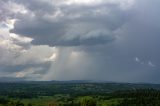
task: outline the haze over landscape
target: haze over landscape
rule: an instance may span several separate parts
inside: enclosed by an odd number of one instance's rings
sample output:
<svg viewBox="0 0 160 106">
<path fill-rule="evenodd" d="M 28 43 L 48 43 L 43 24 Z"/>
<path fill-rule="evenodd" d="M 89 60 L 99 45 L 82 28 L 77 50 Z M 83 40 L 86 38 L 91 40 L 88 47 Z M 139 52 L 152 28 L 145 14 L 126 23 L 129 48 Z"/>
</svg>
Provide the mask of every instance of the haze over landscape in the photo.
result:
<svg viewBox="0 0 160 106">
<path fill-rule="evenodd" d="M 67 80 L 85 80 L 104 81 L 127 82 L 137 82 L 160 83 L 160 32 L 160 0 L 0 0 L 0 75 L 0 79 L 7 80 L 32 81 Z"/>
</svg>

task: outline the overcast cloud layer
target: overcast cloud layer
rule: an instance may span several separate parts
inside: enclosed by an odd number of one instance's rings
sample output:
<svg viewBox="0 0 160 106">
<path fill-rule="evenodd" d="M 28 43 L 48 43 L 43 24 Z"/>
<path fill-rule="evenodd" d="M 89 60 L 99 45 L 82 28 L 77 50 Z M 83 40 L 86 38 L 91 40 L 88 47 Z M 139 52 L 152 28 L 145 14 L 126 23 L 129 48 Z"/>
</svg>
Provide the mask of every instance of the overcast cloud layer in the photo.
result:
<svg viewBox="0 0 160 106">
<path fill-rule="evenodd" d="M 160 13 L 159 15 L 160 7 L 160 0 L 84 0 L 0 0 L 0 15 L 0 78 L 14 78 L 22 80 L 102 80 L 109 81 L 132 82 L 149 82 L 160 83 L 160 55 L 160 41 L 159 43 L 160 35 Z"/>
</svg>

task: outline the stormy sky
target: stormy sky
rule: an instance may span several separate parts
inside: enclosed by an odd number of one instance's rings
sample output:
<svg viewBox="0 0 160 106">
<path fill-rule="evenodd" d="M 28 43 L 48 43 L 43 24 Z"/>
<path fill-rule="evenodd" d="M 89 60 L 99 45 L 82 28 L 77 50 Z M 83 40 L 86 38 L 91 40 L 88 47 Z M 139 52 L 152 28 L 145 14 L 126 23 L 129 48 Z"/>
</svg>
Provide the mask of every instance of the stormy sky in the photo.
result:
<svg viewBox="0 0 160 106">
<path fill-rule="evenodd" d="M 0 78 L 11 79 L 32 80 L 40 81 L 38 80 L 96 80 L 126 82 L 139 82 L 160 83 L 160 13 L 159 15 L 160 7 L 160 0 L 0 0 L 0 74 Z"/>
</svg>

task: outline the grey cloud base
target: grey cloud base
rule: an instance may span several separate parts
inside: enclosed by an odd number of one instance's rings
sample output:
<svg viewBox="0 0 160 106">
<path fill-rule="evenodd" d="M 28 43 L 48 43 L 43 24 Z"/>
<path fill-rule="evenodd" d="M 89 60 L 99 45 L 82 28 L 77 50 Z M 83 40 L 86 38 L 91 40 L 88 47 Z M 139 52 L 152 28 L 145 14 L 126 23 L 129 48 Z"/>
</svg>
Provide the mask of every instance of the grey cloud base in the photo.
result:
<svg viewBox="0 0 160 106">
<path fill-rule="evenodd" d="M 53 4 L 51 9 L 51 5 L 46 3 L 46 6 L 49 6 L 44 8 L 43 4 L 42 6 L 40 1 L 30 0 L 26 3 L 27 2 L 21 2 L 20 4 L 24 5 L 28 9 L 29 13 L 23 16 L 16 16 L 21 19 L 15 23 L 14 29 L 11 30 L 11 32 L 23 35 L 28 37 L 32 37 L 33 39 L 33 44 L 41 45 L 60 46 L 69 46 L 88 45 L 107 44 L 105 43 L 111 42 L 115 39 L 116 39 L 115 31 L 125 24 L 131 16 L 129 14 L 130 11 L 125 11 L 120 8 L 119 5 L 113 3 L 103 4 L 98 4 L 94 6 L 74 5 L 63 5 L 57 6 L 55 0 L 55 4 Z M 35 15 L 34 16 L 30 16 L 31 12 Z M 55 16 L 57 12 L 59 12 L 59 15 Z M 58 10 L 54 10 L 54 8 L 58 8 Z M 100 12 L 102 11 L 103 13 Z"/>
</svg>

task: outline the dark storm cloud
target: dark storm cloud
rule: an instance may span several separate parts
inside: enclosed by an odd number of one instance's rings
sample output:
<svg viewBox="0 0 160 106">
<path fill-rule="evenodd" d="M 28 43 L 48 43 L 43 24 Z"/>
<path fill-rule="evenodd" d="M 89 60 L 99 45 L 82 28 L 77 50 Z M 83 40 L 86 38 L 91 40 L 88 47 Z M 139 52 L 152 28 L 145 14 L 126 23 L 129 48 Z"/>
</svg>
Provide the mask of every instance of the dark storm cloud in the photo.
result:
<svg viewBox="0 0 160 106">
<path fill-rule="evenodd" d="M 160 35 L 159 37 L 160 31 L 159 32 L 160 24 L 160 20 L 159 22 L 160 15 L 158 14 L 157 14 L 160 9 L 159 10 L 160 1 L 156 0 L 150 1 L 141 0 L 143 1 L 137 1 L 134 8 L 134 16 L 128 22 L 118 33 L 120 37 L 114 44 L 97 49 L 97 47 L 90 50 L 89 48 L 85 49 L 91 53 L 89 54 L 94 54 L 95 52 L 93 51 L 99 51 L 104 50 L 98 54 L 94 55 L 94 57 L 96 57 L 95 61 L 98 61 L 98 65 L 101 69 L 104 74 L 98 74 L 103 78 L 115 80 L 128 81 L 140 82 L 138 81 L 147 82 L 160 82 L 160 79 L 158 78 L 160 66 L 159 62 L 160 60 L 159 56 L 160 52 L 160 47 L 157 45 L 160 45 L 159 38 L 160 40 Z M 136 62 L 133 60 L 137 57 L 139 58 L 141 62 Z M 152 65 L 149 65 L 149 60 L 153 63 L 155 67 L 152 67 Z M 106 60 L 105 57 L 109 57 Z"/>
<path fill-rule="evenodd" d="M 77 47 L 71 49 L 69 54 L 67 51 L 69 50 L 64 50 L 62 54 L 65 52 L 64 59 L 60 60 L 58 64 L 62 64 L 66 60 L 72 60 L 67 58 L 71 55 L 73 50 L 79 53 L 84 52 L 89 55 L 84 55 L 79 57 L 76 62 L 79 63 L 76 67 L 74 64 L 64 65 L 65 72 L 63 69 L 59 68 L 54 71 L 50 72 L 50 77 L 51 75 L 60 80 L 63 78 L 68 80 L 76 78 L 79 79 L 94 79 L 114 81 L 133 82 L 150 82 L 159 83 L 160 81 L 158 76 L 160 73 L 160 60 L 159 56 L 160 52 L 159 42 L 160 36 L 159 37 L 160 31 L 160 15 L 158 14 L 160 3 L 160 1 L 156 0 L 152 1 L 147 1 L 143 0 L 141 1 L 136 1 L 132 11 L 130 11 L 131 16 L 129 20 L 115 33 L 118 34 L 118 37 L 113 43 L 105 45 L 98 45 L 90 47 L 86 46 L 81 47 L 77 48 Z M 53 63 L 52 69 L 57 68 Z M 63 73 L 66 73 L 64 77 Z"/>
<path fill-rule="evenodd" d="M 12 12 L 7 10 L 9 14 L 1 14 L 1 17 L 13 17 L 17 19 L 11 32 L 24 36 L 33 38 L 31 47 L 37 45 L 47 45 L 54 46 L 57 50 L 52 56 L 48 54 L 42 58 L 38 58 L 36 62 L 31 62 L 28 66 L 27 62 L 21 62 L 24 64 L 13 65 L 9 67 L 5 66 L 1 67 L 0 72 L 4 72 L 5 69 L 9 74 L 11 69 L 14 69 L 10 72 L 21 72 L 17 75 L 22 76 L 25 72 L 25 78 L 32 78 L 40 73 L 41 80 L 71 80 L 75 79 L 82 80 L 86 79 L 95 80 L 121 81 L 126 82 L 152 82 L 159 83 L 160 79 L 158 75 L 160 74 L 160 46 L 159 37 L 160 31 L 160 17 L 159 12 L 160 0 L 154 0 L 150 1 L 142 0 L 108 0 L 108 2 L 101 0 L 103 2 L 98 3 L 78 4 L 75 3 L 67 4 L 62 0 L 14 0 L 14 3 L 20 5 L 26 9 L 27 13 L 17 13 L 13 15 Z M 41 57 L 41 54 L 46 53 L 49 48 L 44 49 L 40 50 L 34 54 L 30 53 L 31 57 Z M 52 62 L 42 63 L 37 63 L 40 59 L 48 61 L 52 60 Z M 22 70 L 30 70 L 30 68 L 40 71 L 31 72 Z M 15 41 L 15 44 L 22 46 L 24 45 L 19 42 Z M 0 53 L 5 54 L 4 50 L 0 49 Z M 29 55 L 23 55 L 27 57 Z M 2 10 L 8 9 L 6 8 Z"/>
<path fill-rule="evenodd" d="M 116 39 L 114 32 L 122 26 L 128 21 L 131 16 L 129 12 L 131 11 L 125 11 L 120 8 L 119 5 L 113 3 L 98 4 L 94 6 L 74 5 L 64 5 L 58 6 L 53 4 L 49 4 L 49 2 L 45 3 L 34 0 L 24 1 L 18 1 L 19 4 L 19 2 L 27 8 L 29 13 L 24 16 L 19 17 L 17 16 L 20 20 L 15 23 L 14 29 L 11 30 L 11 32 L 23 35 L 28 37 L 32 37 L 34 39 L 32 43 L 35 44 L 39 45 L 44 45 L 44 44 L 52 46 L 54 45 L 63 46 L 68 46 L 87 45 L 91 45 L 104 44 L 110 42 L 111 42 L 115 39 Z M 104 30 L 108 31 L 110 33 L 104 33 Z M 34 14 L 34 16 L 29 16 L 30 13 Z M 59 11 L 59 16 L 55 16 Z"/>
</svg>

